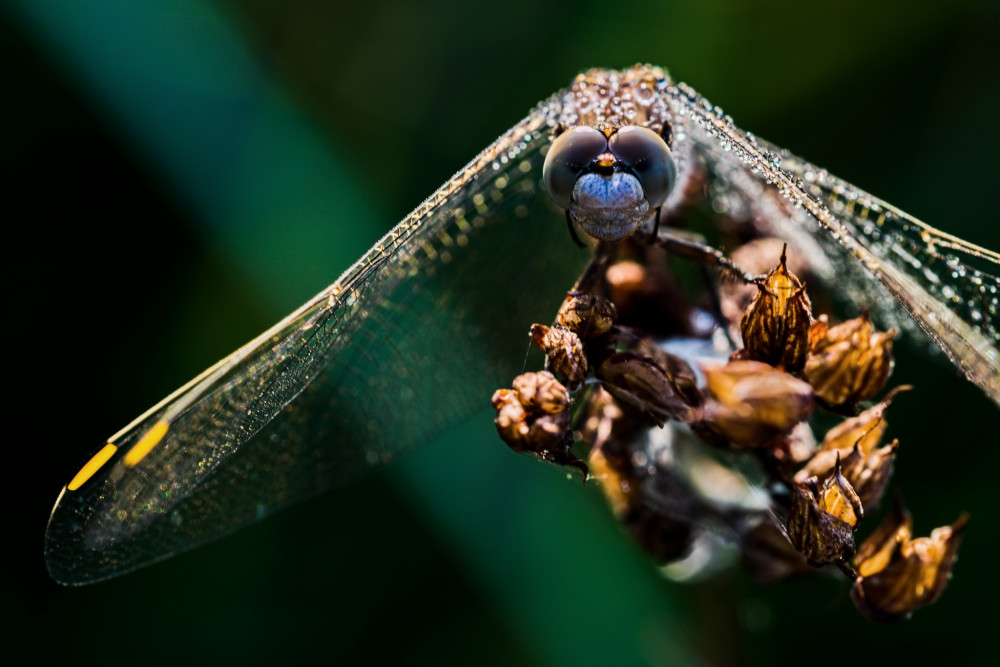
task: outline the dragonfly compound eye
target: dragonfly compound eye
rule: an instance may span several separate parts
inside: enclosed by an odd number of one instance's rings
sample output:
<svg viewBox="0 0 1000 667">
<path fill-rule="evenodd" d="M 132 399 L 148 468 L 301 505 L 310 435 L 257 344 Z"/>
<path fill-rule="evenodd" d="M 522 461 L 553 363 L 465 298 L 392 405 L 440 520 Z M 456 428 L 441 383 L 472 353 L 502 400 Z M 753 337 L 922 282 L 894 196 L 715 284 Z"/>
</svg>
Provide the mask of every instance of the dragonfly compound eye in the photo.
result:
<svg viewBox="0 0 1000 667">
<path fill-rule="evenodd" d="M 591 126 L 576 126 L 559 135 L 554 141 L 545 158 L 543 169 L 543 179 L 546 189 L 557 205 L 564 209 L 570 209 L 572 196 L 578 179 L 607 149 L 608 145 L 607 139 L 603 133 Z"/>
<path fill-rule="evenodd" d="M 661 136 L 648 128 L 637 126 L 625 126 L 618 130 L 610 139 L 608 143 L 610 151 L 621 161 L 623 168 L 637 176 L 650 209 L 656 209 L 663 205 L 676 180 L 676 168 L 668 146 Z"/>
</svg>

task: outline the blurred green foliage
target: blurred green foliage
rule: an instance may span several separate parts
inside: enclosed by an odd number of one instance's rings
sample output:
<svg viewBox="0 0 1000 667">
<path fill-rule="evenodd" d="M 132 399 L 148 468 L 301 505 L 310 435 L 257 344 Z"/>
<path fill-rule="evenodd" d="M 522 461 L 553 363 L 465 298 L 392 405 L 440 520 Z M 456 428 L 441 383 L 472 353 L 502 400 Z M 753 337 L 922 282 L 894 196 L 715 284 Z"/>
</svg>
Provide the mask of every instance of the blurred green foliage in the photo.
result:
<svg viewBox="0 0 1000 667">
<path fill-rule="evenodd" d="M 901 439 L 897 479 L 923 533 L 968 509 L 973 515 L 954 580 L 940 602 L 897 627 L 875 627 L 852 610 L 844 583 L 827 577 L 759 589 L 734 571 L 697 586 L 669 584 L 617 531 L 598 495 L 503 450 L 486 416 L 448 440 L 427 445 L 395 467 L 205 548 L 124 578 L 82 590 L 61 589 L 46 579 L 40 542 L 47 512 L 62 483 L 101 440 L 174 388 L 333 280 L 376 239 L 489 142 L 584 67 L 659 63 L 731 113 L 739 125 L 781 144 L 943 229 L 992 248 L 1000 248 L 993 197 L 999 139 L 988 130 L 1000 111 L 998 15 L 992 3 L 599 2 L 312 2 L 105 0 L 72 6 L 46 0 L 7 0 L 0 9 L 4 96 L 5 196 L 13 318 L 9 330 L 14 423 L 30 428 L 18 494 L 8 494 L 16 517 L 12 572 L 23 625 L 16 630 L 40 655 L 92 664 L 303 660 L 455 664 L 796 664 L 924 660 L 977 665 L 992 651 L 993 531 L 1000 513 L 990 493 L 996 463 L 996 407 L 949 373 L 921 381 L 923 371 L 946 368 L 902 349 L 896 379 L 919 385 L 891 414 L 890 435 Z"/>
</svg>

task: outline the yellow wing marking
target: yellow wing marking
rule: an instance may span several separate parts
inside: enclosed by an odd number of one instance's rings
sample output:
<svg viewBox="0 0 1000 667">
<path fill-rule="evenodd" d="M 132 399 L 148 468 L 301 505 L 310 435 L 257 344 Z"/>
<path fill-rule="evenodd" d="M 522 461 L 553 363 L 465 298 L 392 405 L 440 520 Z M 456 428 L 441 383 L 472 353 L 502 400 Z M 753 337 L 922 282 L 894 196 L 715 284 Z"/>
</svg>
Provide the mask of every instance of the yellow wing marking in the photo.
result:
<svg viewBox="0 0 1000 667">
<path fill-rule="evenodd" d="M 86 463 L 72 479 L 66 488 L 70 491 L 75 491 L 92 477 L 114 454 L 118 450 L 114 444 L 108 443 Z"/>
<path fill-rule="evenodd" d="M 146 457 L 150 451 L 155 448 L 167 433 L 169 426 L 168 421 L 160 420 L 147 432 L 143 435 L 140 439 L 129 451 L 125 456 L 123 460 L 124 465 L 128 467 L 133 467 Z"/>
</svg>

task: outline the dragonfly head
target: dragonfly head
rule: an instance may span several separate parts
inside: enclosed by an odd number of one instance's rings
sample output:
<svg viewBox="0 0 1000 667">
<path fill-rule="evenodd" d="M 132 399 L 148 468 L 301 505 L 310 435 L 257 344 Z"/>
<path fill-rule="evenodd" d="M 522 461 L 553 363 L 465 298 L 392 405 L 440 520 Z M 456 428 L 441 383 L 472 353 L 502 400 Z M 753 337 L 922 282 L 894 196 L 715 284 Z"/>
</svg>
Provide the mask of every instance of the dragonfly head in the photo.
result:
<svg viewBox="0 0 1000 667">
<path fill-rule="evenodd" d="M 589 235 L 600 240 L 615 241 L 630 237 L 651 213 L 662 206 L 676 181 L 676 167 L 668 146 L 660 135 L 646 127 L 629 125 L 608 133 L 589 126 L 575 126 L 556 137 L 546 156 L 543 168 L 543 180 L 550 195 L 558 205 L 569 212 L 571 217 Z"/>
</svg>

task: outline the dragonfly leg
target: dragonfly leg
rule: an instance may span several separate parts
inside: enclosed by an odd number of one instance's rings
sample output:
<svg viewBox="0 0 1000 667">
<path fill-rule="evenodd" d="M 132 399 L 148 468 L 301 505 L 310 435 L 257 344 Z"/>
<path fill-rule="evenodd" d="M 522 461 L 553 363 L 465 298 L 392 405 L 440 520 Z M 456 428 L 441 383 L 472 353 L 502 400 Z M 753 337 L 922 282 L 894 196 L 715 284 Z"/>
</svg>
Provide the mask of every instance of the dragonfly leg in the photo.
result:
<svg viewBox="0 0 1000 667">
<path fill-rule="evenodd" d="M 704 282 L 708 287 L 708 295 L 711 303 L 712 313 L 718 323 L 725 323 L 726 319 L 723 314 L 721 300 L 718 289 L 718 285 L 709 271 L 710 267 L 717 267 L 726 275 L 746 284 L 760 284 L 766 277 L 752 275 L 719 250 L 708 245 L 699 239 L 669 228 L 659 230 L 656 241 L 658 245 L 673 255 L 693 260 L 701 264 Z M 738 346 L 729 334 L 729 327 L 723 324 L 721 328 L 731 348 L 735 350 Z"/>
<path fill-rule="evenodd" d="M 575 226 L 571 218 L 570 211 L 567 209 L 565 212 L 565 216 L 567 223 L 568 229 L 571 237 L 577 246 L 581 248 L 585 248 L 585 245 L 579 238 L 575 230 Z"/>
<path fill-rule="evenodd" d="M 652 231 L 648 241 L 650 245 L 654 244 L 657 240 L 658 235 L 660 226 L 661 217 L 661 213 L 662 207 L 658 207 L 655 212 L 654 223 Z"/>
<path fill-rule="evenodd" d="M 669 228 L 664 228 L 657 231 L 656 244 L 663 248 L 671 254 L 700 262 L 707 266 L 715 266 L 726 274 L 746 284 L 759 284 L 765 277 L 750 274 L 719 250 L 687 235 L 682 235 Z"/>
<path fill-rule="evenodd" d="M 707 291 L 711 306 L 711 310 L 712 314 L 719 326 L 731 350 L 736 351 L 740 346 L 733 339 L 730 333 L 730 329 L 723 313 L 722 302 L 719 292 L 719 286 L 711 274 L 708 264 L 701 264 L 702 277 L 707 287 Z"/>
</svg>

